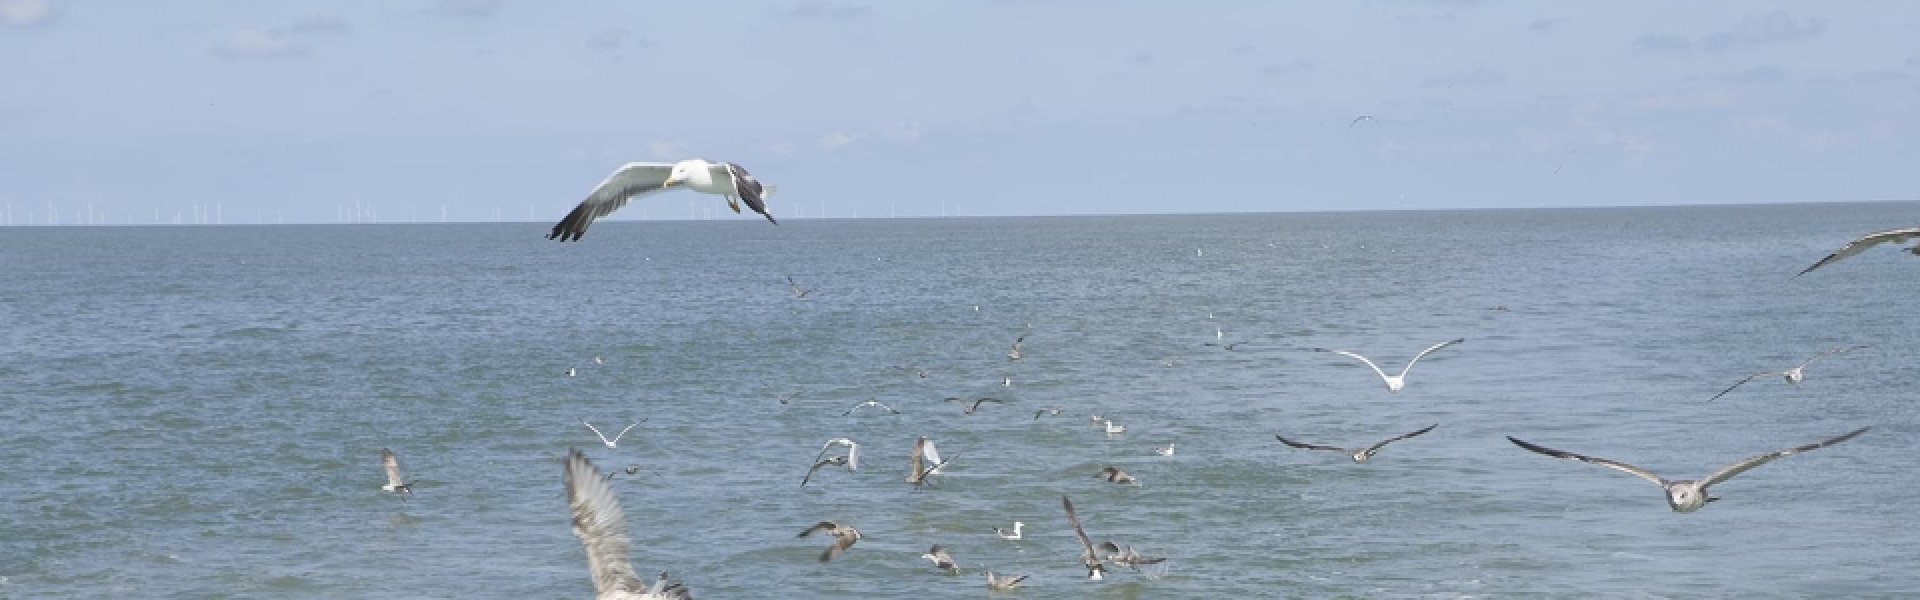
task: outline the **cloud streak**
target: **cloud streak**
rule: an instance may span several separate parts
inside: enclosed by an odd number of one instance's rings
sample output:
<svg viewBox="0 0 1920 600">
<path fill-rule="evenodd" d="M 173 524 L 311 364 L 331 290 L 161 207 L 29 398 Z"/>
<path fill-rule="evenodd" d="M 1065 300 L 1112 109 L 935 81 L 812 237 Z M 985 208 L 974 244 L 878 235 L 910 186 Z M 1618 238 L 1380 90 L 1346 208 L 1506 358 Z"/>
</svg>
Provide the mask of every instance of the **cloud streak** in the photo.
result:
<svg viewBox="0 0 1920 600">
<path fill-rule="evenodd" d="M 1827 23 L 1825 18 L 1818 16 L 1797 17 L 1783 10 L 1776 10 L 1761 15 L 1744 19 L 1729 29 L 1708 34 L 1701 39 L 1701 46 L 1709 50 L 1723 50 L 1739 46 L 1789 42 L 1818 36 L 1826 30 Z"/>
<path fill-rule="evenodd" d="M 0 0 L 0 26 L 23 28 L 38 26 L 51 22 L 60 7 L 48 0 Z"/>
<path fill-rule="evenodd" d="M 862 5 L 842 4 L 826 0 L 811 0 L 797 5 L 787 13 L 793 17 L 807 19 L 838 20 L 844 20 L 862 17 L 870 13 L 871 7 Z"/>
</svg>

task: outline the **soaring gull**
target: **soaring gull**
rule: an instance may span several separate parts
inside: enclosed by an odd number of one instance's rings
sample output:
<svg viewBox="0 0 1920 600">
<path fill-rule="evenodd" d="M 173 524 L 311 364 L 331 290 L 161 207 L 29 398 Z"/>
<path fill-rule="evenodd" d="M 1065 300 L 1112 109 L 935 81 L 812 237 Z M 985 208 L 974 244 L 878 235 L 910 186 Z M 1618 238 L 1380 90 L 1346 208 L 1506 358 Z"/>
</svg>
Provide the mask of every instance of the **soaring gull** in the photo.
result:
<svg viewBox="0 0 1920 600">
<path fill-rule="evenodd" d="M 670 164 L 666 163 L 633 162 L 623 165 L 604 180 L 586 198 L 554 226 L 547 238 L 563 241 L 577 241 L 594 221 L 627 205 L 634 197 L 665 189 L 677 183 L 698 192 L 724 196 L 733 212 L 740 213 L 739 201 L 743 201 L 754 211 L 773 223 L 778 223 L 767 210 L 764 200 L 775 190 L 772 186 L 764 186 L 737 163 L 725 162 L 712 162 L 702 159 L 689 159 Z"/>
<path fill-rule="evenodd" d="M 835 542 L 821 553 L 819 562 L 828 562 L 842 553 L 864 537 L 857 529 L 847 525 L 843 525 L 830 521 L 821 521 L 799 533 L 796 537 L 804 538 L 817 531 L 823 531 L 835 538 Z"/>
<path fill-rule="evenodd" d="M 1719 498 L 1709 496 L 1708 487 L 1731 478 L 1753 468 L 1779 458 L 1844 442 L 1868 430 L 1864 427 L 1845 434 L 1810 444 L 1752 456 L 1722 468 L 1701 480 L 1668 480 L 1660 477 L 1652 471 L 1625 463 L 1597 457 L 1587 456 L 1540 446 L 1509 436 L 1510 441 L 1524 449 L 1548 456 L 1595 464 L 1631 474 L 1661 486 L 1667 494 L 1667 501 L 1674 512 L 1692 512 Z"/>
<path fill-rule="evenodd" d="M 570 509 L 573 533 L 582 541 L 597 598 L 601 600 L 689 599 L 690 593 L 683 584 L 666 582 L 666 573 L 662 571 L 659 581 L 650 586 L 642 582 L 635 573 L 629 560 L 631 542 L 623 512 L 611 489 L 586 456 L 577 449 L 572 449 L 565 461 L 563 477 Z"/>
<path fill-rule="evenodd" d="M 1803 275 L 1828 264 L 1856 255 L 1876 245 L 1883 243 L 1903 244 L 1909 240 L 1920 236 L 1920 228 L 1903 228 L 1870 233 L 1851 242 L 1796 275 Z M 1910 253 L 1920 257 L 1920 245 L 1904 249 Z"/>
<path fill-rule="evenodd" d="M 1755 373 L 1736 383 L 1712 397 L 1709 401 L 1716 399 L 1749 382 L 1758 378 L 1777 375 L 1782 377 L 1790 384 L 1799 384 L 1804 378 L 1803 369 L 1815 361 L 1828 356 L 1866 347 L 1867 346 L 1840 346 L 1809 358 L 1795 367 L 1782 371 L 1770 371 Z"/>
<path fill-rule="evenodd" d="M 1276 434 L 1275 438 L 1288 446 L 1301 449 L 1333 451 L 1349 455 L 1355 463 L 1364 463 L 1385 446 L 1391 443 L 1421 435 L 1435 428 L 1438 424 L 1434 424 L 1422 429 L 1390 438 L 1362 449 L 1349 449 L 1337 447 L 1311 444 L 1293 441 Z"/>
<path fill-rule="evenodd" d="M 583 420 L 583 424 L 593 431 L 602 442 L 605 447 L 609 449 L 617 449 L 617 443 L 626 433 L 645 420 L 633 423 L 627 426 L 611 439 L 607 438 L 600 430 L 589 422 Z"/>
<path fill-rule="evenodd" d="M 1442 348 L 1462 342 L 1465 338 L 1461 338 L 1439 343 L 1427 348 L 1414 356 L 1403 368 L 1398 375 L 1388 375 L 1372 361 L 1362 355 L 1344 350 L 1335 350 L 1324 348 L 1314 348 L 1315 351 L 1330 352 L 1343 355 L 1360 360 L 1375 371 L 1384 381 L 1390 393 L 1399 391 L 1404 388 L 1405 383 L 1404 379 L 1407 373 L 1416 362 L 1426 355 Z"/>
<path fill-rule="evenodd" d="M 411 494 L 410 483 L 403 481 L 397 458 L 390 450 L 383 448 L 382 461 L 387 479 L 387 483 L 382 486 L 382 490 L 400 495 L 403 501 Z"/>
</svg>

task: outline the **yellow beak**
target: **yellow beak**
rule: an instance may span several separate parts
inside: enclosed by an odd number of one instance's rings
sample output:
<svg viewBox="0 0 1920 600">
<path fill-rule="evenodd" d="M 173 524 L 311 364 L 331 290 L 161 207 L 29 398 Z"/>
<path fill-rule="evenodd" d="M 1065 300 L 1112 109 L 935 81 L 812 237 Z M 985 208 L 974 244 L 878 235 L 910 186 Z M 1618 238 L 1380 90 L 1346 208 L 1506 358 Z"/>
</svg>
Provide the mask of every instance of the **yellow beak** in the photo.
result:
<svg viewBox="0 0 1920 600">
<path fill-rule="evenodd" d="M 674 179 L 666 179 L 662 184 L 663 189 L 672 185 L 678 181 Z"/>
</svg>

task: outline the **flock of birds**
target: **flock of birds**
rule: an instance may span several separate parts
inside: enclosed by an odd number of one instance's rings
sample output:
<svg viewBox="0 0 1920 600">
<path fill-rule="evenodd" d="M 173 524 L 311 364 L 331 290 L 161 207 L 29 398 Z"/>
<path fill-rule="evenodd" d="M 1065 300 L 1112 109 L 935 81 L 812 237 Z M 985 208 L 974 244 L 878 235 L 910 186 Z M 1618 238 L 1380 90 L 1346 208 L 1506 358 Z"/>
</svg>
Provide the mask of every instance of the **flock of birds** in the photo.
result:
<svg viewBox="0 0 1920 600">
<path fill-rule="evenodd" d="M 640 580 L 629 559 L 631 547 L 624 514 L 608 483 L 614 474 L 604 474 L 577 448 L 564 457 L 562 477 L 575 535 L 581 540 L 598 599 L 691 598 L 689 587 L 662 572 L 651 582 Z M 698 192 L 723 196 L 737 214 L 741 202 L 776 225 L 764 202 L 774 189 L 763 185 L 738 164 L 695 159 L 670 163 L 629 163 L 614 171 L 554 227 L 547 239 L 577 242 L 592 222 L 628 204 L 633 198 L 679 184 Z M 1709 495 L 1708 488 L 1773 460 L 1845 442 L 1869 430 L 1863 427 L 1827 439 L 1743 458 L 1698 480 L 1668 480 L 1650 470 L 1619 461 L 1551 448 L 1509 436 L 1508 440 L 1517 447 L 1549 457 L 1589 463 L 1631 474 L 1660 486 L 1673 512 L 1692 512 L 1719 498 Z M 1132 546 L 1109 541 L 1095 544 L 1084 529 L 1070 497 L 1061 496 L 1062 509 L 1080 547 L 1079 560 L 1090 580 L 1104 580 L 1111 564 L 1152 577 L 1162 574 L 1167 558 L 1147 556 Z M 827 439 L 799 482 L 806 487 L 822 469 L 835 468 L 853 472 L 860 468 L 860 445 L 849 437 Z M 921 436 L 913 444 L 905 481 L 917 488 L 927 487 L 956 457 L 943 457 L 932 440 Z M 1390 374 L 1372 360 L 1354 351 L 1311 348 L 1352 358 L 1373 370 L 1391 394 L 1404 390 L 1411 368 L 1428 355 L 1466 341 L 1461 337 L 1434 344 L 1415 354 L 1396 374 Z M 1390 444 L 1422 436 L 1439 427 L 1437 423 L 1357 449 L 1308 443 L 1275 434 L 1277 441 L 1296 450 L 1339 452 L 1357 463 L 1366 463 Z M 832 539 L 817 560 L 830 562 L 850 550 L 864 536 L 849 523 L 822 520 L 798 532 L 799 539 L 821 534 Z M 1920 237 L 1920 227 L 1877 232 L 1857 239 L 1800 272 L 1799 276 L 1885 243 L 1899 244 Z M 1843 346 L 1824 351 L 1787 370 L 1758 372 L 1741 379 L 1709 400 L 1717 399 L 1750 382 L 1775 375 L 1794 385 L 1804 380 L 1804 369 L 1815 362 L 1865 346 Z M 393 452 L 383 449 L 382 462 L 388 481 L 381 489 L 405 499 L 413 493 Z M 948 548 L 936 543 L 920 556 L 938 571 L 952 576 L 962 570 Z M 1012 590 L 1028 579 L 1028 575 L 1002 575 L 984 570 L 989 590 Z M 616 450 L 621 439 L 641 422 L 631 423 L 609 438 L 596 425 L 582 421 L 607 450 Z M 1097 477 L 1114 484 L 1138 484 L 1138 479 L 1115 466 L 1105 466 Z M 970 415 L 997 399 L 948 397 Z M 1015 520 L 1010 528 L 993 528 L 994 535 L 1004 540 L 1021 540 L 1026 523 Z M 1123 434 L 1126 427 L 1098 414 L 1089 419 L 1109 435 Z M 843 416 L 865 409 L 901 413 L 876 399 L 848 407 Z M 1022 360 L 1024 335 L 1014 339 L 1005 356 L 1010 360 Z M 1043 407 L 1034 412 L 1034 419 L 1063 414 L 1061 407 Z M 1245 341 L 1226 342 L 1223 331 L 1216 330 L 1216 345 L 1231 350 Z M 794 298 L 807 298 L 810 292 L 788 276 Z M 1171 443 L 1154 449 L 1161 456 L 1173 456 L 1176 447 Z M 927 378 L 924 368 L 897 367 Z M 1920 257 L 1920 245 L 1905 250 Z M 625 473 L 634 475 L 639 467 L 629 466 Z M 1371 119 L 1362 115 L 1353 124 Z M 579 372 L 569 366 L 568 377 Z"/>
</svg>

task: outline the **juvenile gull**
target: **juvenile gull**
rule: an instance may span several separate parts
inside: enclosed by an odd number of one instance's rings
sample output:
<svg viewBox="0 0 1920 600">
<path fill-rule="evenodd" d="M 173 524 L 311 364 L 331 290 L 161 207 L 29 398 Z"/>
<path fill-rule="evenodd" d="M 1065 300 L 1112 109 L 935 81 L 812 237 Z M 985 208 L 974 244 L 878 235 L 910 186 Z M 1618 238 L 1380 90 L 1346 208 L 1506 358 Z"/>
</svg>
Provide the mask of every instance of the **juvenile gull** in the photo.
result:
<svg viewBox="0 0 1920 600">
<path fill-rule="evenodd" d="M 1034 420 L 1038 420 L 1042 415 L 1056 416 L 1062 414 L 1062 409 L 1055 407 L 1045 407 L 1035 411 Z"/>
<path fill-rule="evenodd" d="M 822 521 L 798 533 L 797 537 L 804 538 L 817 531 L 823 531 L 835 538 L 834 543 L 822 552 L 819 558 L 819 562 L 828 562 L 848 549 L 863 537 L 857 529 L 830 521 Z"/>
<path fill-rule="evenodd" d="M 1102 469 L 1100 476 L 1104 478 L 1109 482 L 1119 484 L 1138 484 L 1137 479 L 1118 468 L 1113 466 L 1108 466 Z"/>
<path fill-rule="evenodd" d="M 1092 543 L 1082 528 L 1070 499 L 1063 494 L 1062 503 L 1069 522 L 1083 550 L 1081 559 L 1088 572 L 1088 579 L 1095 581 L 1103 580 L 1104 566 Z"/>
<path fill-rule="evenodd" d="M 949 397 L 945 400 L 959 402 L 963 404 L 963 415 L 973 415 L 983 402 L 1002 402 L 998 398 L 984 397 L 976 399 L 970 402 L 963 398 L 953 397 Z"/>
<path fill-rule="evenodd" d="M 1712 397 L 1710 401 L 1716 399 L 1749 382 L 1759 378 L 1777 375 L 1781 376 L 1790 384 L 1799 384 L 1804 378 L 1803 369 L 1815 361 L 1828 356 L 1866 347 L 1857 345 L 1836 347 L 1827 351 L 1809 358 L 1795 367 L 1784 371 L 1770 371 L 1755 373 L 1736 383 Z"/>
<path fill-rule="evenodd" d="M 382 462 L 387 478 L 387 483 L 381 489 L 388 492 L 392 492 L 400 496 L 404 502 L 411 493 L 410 483 L 403 481 L 397 458 L 389 449 L 383 448 Z"/>
<path fill-rule="evenodd" d="M 697 192 L 724 196 L 733 212 L 740 213 L 738 199 L 773 223 L 778 223 L 767 210 L 763 200 L 773 192 L 772 186 L 764 186 L 739 165 L 728 162 L 712 162 L 702 159 L 689 159 L 670 164 L 664 163 L 633 162 L 623 165 L 599 184 L 587 197 L 554 226 L 547 239 L 563 241 L 577 241 L 594 221 L 627 205 L 635 197 L 667 188 L 679 182 Z"/>
<path fill-rule="evenodd" d="M 605 447 L 609 449 L 617 449 L 617 443 L 626 433 L 645 420 L 632 423 L 622 430 L 610 440 L 599 430 L 589 422 L 583 420 L 583 424 L 593 431 L 602 442 Z"/>
<path fill-rule="evenodd" d="M 844 455 L 837 455 L 814 463 L 803 478 L 801 485 L 802 488 L 808 483 L 813 475 L 820 469 L 827 466 L 833 466 L 838 465 L 843 466 L 849 463 L 848 457 Z"/>
<path fill-rule="evenodd" d="M 624 515 L 611 489 L 592 464 L 578 449 L 572 449 L 564 463 L 563 479 L 570 509 L 573 533 L 582 541 L 597 599 L 603 600 L 640 600 L 691 597 L 684 584 L 667 584 L 665 572 L 652 587 L 642 583 L 636 575 L 629 560 L 631 544 Z"/>
<path fill-rule="evenodd" d="M 853 406 L 843 413 L 843 416 L 848 416 L 855 410 L 863 407 L 872 406 L 878 407 L 886 410 L 891 414 L 900 414 L 900 412 L 883 403 L 874 400 L 870 400 Z"/>
<path fill-rule="evenodd" d="M 942 545 L 934 545 L 921 557 L 932 563 L 934 567 L 943 571 L 950 575 L 955 575 L 959 574 L 959 568 L 951 556 Z"/>
<path fill-rule="evenodd" d="M 794 281 L 792 276 L 788 274 L 787 278 L 794 294 L 796 298 L 805 298 L 811 290 L 800 288 Z"/>
<path fill-rule="evenodd" d="M 1667 495 L 1667 501 L 1674 512 L 1692 512 L 1720 498 L 1709 496 L 1708 488 L 1714 484 L 1724 481 L 1753 468 L 1779 458 L 1844 442 L 1868 430 L 1867 426 L 1845 434 L 1810 444 L 1752 456 L 1722 468 L 1700 480 L 1667 480 L 1646 469 L 1609 459 L 1587 456 L 1540 446 L 1509 436 L 1511 442 L 1527 450 L 1548 456 L 1596 464 L 1631 474 L 1661 486 Z"/>
<path fill-rule="evenodd" d="M 1293 441 L 1276 434 L 1276 439 L 1289 446 L 1300 449 L 1334 451 L 1349 455 L 1352 460 L 1357 463 L 1364 463 L 1385 446 L 1391 443 L 1421 435 L 1428 432 L 1437 427 L 1437 423 L 1422 429 L 1393 437 L 1361 449 L 1349 449 L 1337 447 L 1311 444 Z"/>
<path fill-rule="evenodd" d="M 1021 582 L 1029 577 L 1024 575 L 1001 577 L 996 577 L 992 571 L 986 571 L 987 585 L 990 590 L 999 591 L 1012 590 Z"/>
<path fill-rule="evenodd" d="M 1163 563 L 1166 559 L 1162 557 L 1147 557 L 1140 554 L 1130 545 L 1123 547 L 1111 541 L 1101 543 L 1100 549 L 1108 553 L 1107 560 L 1127 567 L 1137 571 L 1139 566 Z"/>
<path fill-rule="evenodd" d="M 1796 277 L 1807 273 L 1826 265 L 1858 254 L 1876 245 L 1883 243 L 1902 244 L 1916 237 L 1920 237 L 1920 228 L 1903 228 L 1870 233 L 1851 242 L 1797 274 Z M 1920 256 L 1920 245 L 1904 249 L 1905 252 Z"/>
<path fill-rule="evenodd" d="M 1019 521 L 1015 521 L 1011 530 L 996 527 L 994 530 L 998 537 L 1004 540 L 1016 541 L 1022 539 L 1022 530 L 1024 523 Z"/>
<path fill-rule="evenodd" d="M 1024 340 L 1024 333 L 1014 341 L 1007 355 L 1010 360 L 1018 360 L 1022 357 L 1020 349 L 1020 345 Z"/>
<path fill-rule="evenodd" d="M 931 475 L 938 474 L 948 461 L 943 461 L 933 442 L 922 435 L 914 444 L 910 462 L 910 472 L 906 481 L 918 487 L 928 483 L 928 479 Z"/>
<path fill-rule="evenodd" d="M 1331 352 L 1351 357 L 1360 360 L 1375 371 L 1385 382 L 1390 393 L 1397 392 L 1404 388 L 1405 383 L 1404 379 L 1407 373 L 1416 362 L 1426 355 L 1444 347 L 1463 342 L 1465 338 L 1460 338 L 1436 344 L 1418 353 L 1410 360 L 1398 375 L 1388 375 L 1372 361 L 1362 355 L 1344 350 L 1335 350 L 1324 348 L 1314 348 L 1313 351 Z"/>
</svg>

